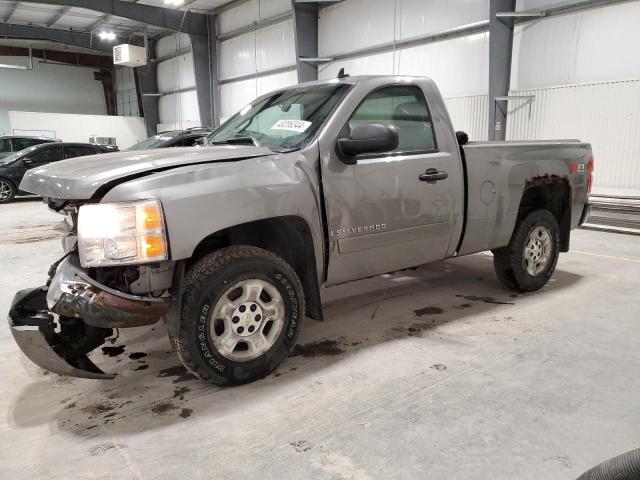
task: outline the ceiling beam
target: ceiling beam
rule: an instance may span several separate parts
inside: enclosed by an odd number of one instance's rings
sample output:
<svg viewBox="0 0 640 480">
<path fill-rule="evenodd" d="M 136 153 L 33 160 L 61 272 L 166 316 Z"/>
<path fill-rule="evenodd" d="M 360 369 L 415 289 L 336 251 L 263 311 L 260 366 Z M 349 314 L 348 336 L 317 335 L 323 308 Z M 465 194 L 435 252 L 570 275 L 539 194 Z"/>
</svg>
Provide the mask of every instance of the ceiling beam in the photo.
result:
<svg viewBox="0 0 640 480">
<path fill-rule="evenodd" d="M 3 22 L 7 23 L 16 11 L 18 4 L 18 2 L 14 2 L 9 12 L 5 17 L 3 20 Z"/>
<path fill-rule="evenodd" d="M 60 10 L 47 21 L 46 24 L 47 27 L 51 27 L 53 25 L 64 15 L 72 8 L 70 7 L 66 7 Z"/>
<path fill-rule="evenodd" d="M 110 43 L 103 42 L 98 39 L 94 39 L 90 33 L 55 29 L 51 28 L 10 24 L 0 23 L 0 37 L 15 37 L 20 38 L 43 39 L 109 53 L 112 53 L 113 45 Z"/>
<path fill-rule="evenodd" d="M 119 0 L 30 0 L 30 3 L 44 4 L 83 8 L 114 16 L 120 17 L 150 25 L 174 31 L 180 31 L 184 33 L 195 35 L 207 35 L 207 16 L 202 14 L 154 6 Z"/>
<path fill-rule="evenodd" d="M 88 67 L 110 69 L 113 65 L 112 57 L 105 55 L 100 55 L 92 54 L 39 49 L 31 49 L 33 58 L 40 58 L 52 62 Z M 0 56 L 19 56 L 24 57 L 29 56 L 29 48 L 10 46 L 0 46 Z"/>
<path fill-rule="evenodd" d="M 112 15 L 104 15 L 100 17 L 94 22 L 87 27 L 86 28 L 87 31 L 91 32 L 98 27 L 104 23 L 105 23 L 109 22 L 112 17 Z"/>
<path fill-rule="evenodd" d="M 87 27 L 86 30 L 91 32 L 98 27 L 104 23 L 106 23 L 110 21 L 113 17 L 113 15 L 105 14 L 100 17 L 94 22 Z M 131 3 L 135 3 L 139 0 L 132 0 Z"/>
</svg>

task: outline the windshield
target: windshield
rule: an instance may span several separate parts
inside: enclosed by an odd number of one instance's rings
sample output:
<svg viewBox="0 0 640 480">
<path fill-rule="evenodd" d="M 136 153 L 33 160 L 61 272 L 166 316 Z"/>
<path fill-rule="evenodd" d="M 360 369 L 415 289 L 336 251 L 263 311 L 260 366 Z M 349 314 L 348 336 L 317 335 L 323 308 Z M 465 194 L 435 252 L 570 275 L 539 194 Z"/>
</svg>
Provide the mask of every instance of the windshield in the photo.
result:
<svg viewBox="0 0 640 480">
<path fill-rule="evenodd" d="M 167 142 L 177 137 L 181 132 L 164 132 L 148 138 L 126 149 L 127 151 L 148 149 L 159 148 Z"/>
<path fill-rule="evenodd" d="M 280 152 L 298 149 L 314 136 L 334 108 L 341 100 L 350 87 L 344 84 L 338 85 L 325 85 L 303 88 L 295 88 L 262 97 L 247 106 L 207 137 L 207 145 L 228 144 L 254 144 Z"/>
<path fill-rule="evenodd" d="M 38 149 L 38 146 L 31 146 L 10 154 L 4 157 L 0 158 L 0 164 L 8 164 L 13 162 L 19 159 L 27 154 L 32 152 Z"/>
</svg>

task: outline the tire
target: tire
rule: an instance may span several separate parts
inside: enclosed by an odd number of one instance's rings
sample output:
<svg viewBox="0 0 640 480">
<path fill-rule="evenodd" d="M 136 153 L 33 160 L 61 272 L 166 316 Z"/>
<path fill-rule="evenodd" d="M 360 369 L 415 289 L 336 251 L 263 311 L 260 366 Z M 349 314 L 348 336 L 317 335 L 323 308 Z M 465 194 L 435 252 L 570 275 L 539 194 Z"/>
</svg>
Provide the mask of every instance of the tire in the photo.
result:
<svg viewBox="0 0 640 480">
<path fill-rule="evenodd" d="M 531 212 L 518 223 L 510 241 L 506 247 L 493 250 L 494 260 L 494 268 L 498 278 L 507 288 L 521 292 L 531 292 L 542 288 L 548 281 L 555 270 L 558 260 L 560 247 L 559 242 L 560 233 L 558 224 L 554 216 L 549 211 L 540 209 Z"/>
<path fill-rule="evenodd" d="M 9 180 L 0 177 L 0 204 L 9 203 L 13 201 L 17 193 L 17 189 L 15 185 Z"/>
<path fill-rule="evenodd" d="M 177 355 L 188 370 L 200 378 L 221 386 L 239 385 L 262 378 L 272 372 L 293 349 L 300 331 L 305 310 L 302 285 L 294 270 L 283 259 L 268 251 L 253 246 L 231 246 L 211 253 L 195 263 L 186 274 L 182 306 L 180 332 L 178 337 L 169 337 Z"/>
</svg>

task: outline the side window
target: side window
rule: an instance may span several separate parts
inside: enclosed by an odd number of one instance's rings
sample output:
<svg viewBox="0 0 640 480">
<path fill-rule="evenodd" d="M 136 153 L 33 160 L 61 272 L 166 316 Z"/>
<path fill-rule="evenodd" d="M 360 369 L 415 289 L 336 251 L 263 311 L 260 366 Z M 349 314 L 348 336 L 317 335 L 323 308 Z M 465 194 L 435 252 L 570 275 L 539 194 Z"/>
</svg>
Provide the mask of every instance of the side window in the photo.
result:
<svg viewBox="0 0 640 480">
<path fill-rule="evenodd" d="M 81 145 L 69 145 L 64 147 L 64 157 L 65 159 L 83 156 L 95 154 L 96 152 L 96 148 L 91 146 Z"/>
<path fill-rule="evenodd" d="M 199 137 L 195 136 L 187 136 L 183 137 L 179 140 L 171 145 L 173 147 L 186 147 L 193 146 L 195 142 Z"/>
<path fill-rule="evenodd" d="M 395 152 L 412 152 L 437 151 L 437 146 L 430 114 L 425 98 L 420 88 L 408 85 L 384 87 L 371 93 L 358 107 L 349 121 L 349 127 L 352 128 L 356 125 L 366 123 L 381 123 L 391 125 L 397 129 L 399 137 L 399 144 Z"/>
<path fill-rule="evenodd" d="M 52 146 L 46 147 L 28 156 L 33 164 L 44 164 L 60 160 L 63 158 L 63 153 L 61 145 L 56 145 Z"/>
<path fill-rule="evenodd" d="M 26 138 L 15 138 L 13 139 L 14 145 L 14 151 L 16 151 L 21 150 L 25 148 L 43 143 L 45 143 L 38 139 Z"/>
<path fill-rule="evenodd" d="M 11 152 L 12 150 L 10 139 L 0 139 L 0 152 L 6 153 L 7 152 Z"/>
<path fill-rule="evenodd" d="M 200 135 L 197 135 L 193 136 L 185 137 L 182 141 L 182 146 L 189 147 L 196 145 L 196 143 L 201 137 Z"/>
</svg>

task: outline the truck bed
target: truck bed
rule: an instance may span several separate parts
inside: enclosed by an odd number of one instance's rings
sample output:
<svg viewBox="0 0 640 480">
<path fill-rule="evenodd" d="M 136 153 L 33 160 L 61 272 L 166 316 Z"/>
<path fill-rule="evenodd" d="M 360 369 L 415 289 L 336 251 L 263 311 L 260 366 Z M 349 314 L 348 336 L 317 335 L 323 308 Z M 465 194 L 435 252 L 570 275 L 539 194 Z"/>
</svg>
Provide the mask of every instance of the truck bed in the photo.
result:
<svg viewBox="0 0 640 480">
<path fill-rule="evenodd" d="M 463 161 L 465 165 L 465 185 L 467 193 L 466 223 L 461 244 L 458 249 L 458 255 L 462 255 L 502 247 L 508 244 L 514 228 L 524 189 L 536 179 L 549 179 L 553 177 L 567 182 L 571 191 L 571 228 L 577 227 L 587 195 L 587 176 L 580 172 L 572 172 L 572 164 L 577 162 L 585 165 L 592 157 L 590 144 L 571 139 L 567 140 L 471 142 L 463 147 Z"/>
</svg>

